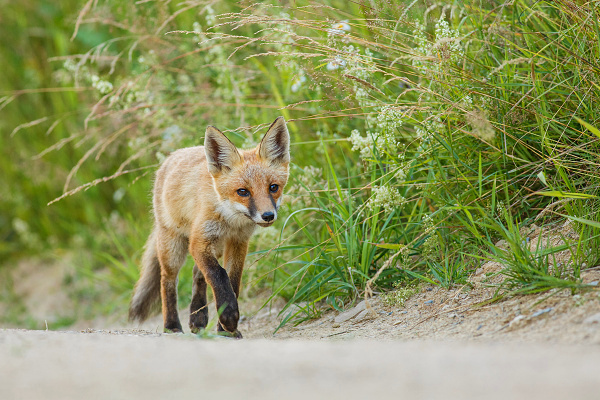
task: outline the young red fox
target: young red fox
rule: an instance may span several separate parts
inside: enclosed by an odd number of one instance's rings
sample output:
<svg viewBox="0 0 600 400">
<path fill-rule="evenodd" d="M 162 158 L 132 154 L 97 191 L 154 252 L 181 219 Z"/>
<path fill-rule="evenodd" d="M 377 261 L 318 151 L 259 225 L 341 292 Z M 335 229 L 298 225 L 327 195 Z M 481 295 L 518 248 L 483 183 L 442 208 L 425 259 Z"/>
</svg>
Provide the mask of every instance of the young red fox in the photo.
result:
<svg viewBox="0 0 600 400">
<path fill-rule="evenodd" d="M 177 291 L 178 273 L 189 251 L 195 262 L 193 270 L 193 287 L 189 326 L 194 333 L 206 327 L 208 319 L 206 284 L 212 286 L 217 310 L 222 309 L 217 328 L 241 337 L 237 329 L 239 314 L 237 299 L 249 240 L 257 225 L 268 227 L 277 219 L 277 212 L 282 200 L 282 192 L 288 180 L 290 156 L 289 151 L 290 138 L 284 118 L 280 117 L 274 121 L 258 146 L 250 150 L 238 150 L 224 134 L 211 125 L 207 129 L 203 146 L 180 149 L 168 157 L 157 172 L 153 193 L 154 226 L 145 247 L 140 278 L 135 287 L 129 311 L 130 320 L 144 321 L 160 298 L 165 332 L 182 332 L 177 309 Z M 222 255 L 224 268 L 217 261 Z"/>
</svg>

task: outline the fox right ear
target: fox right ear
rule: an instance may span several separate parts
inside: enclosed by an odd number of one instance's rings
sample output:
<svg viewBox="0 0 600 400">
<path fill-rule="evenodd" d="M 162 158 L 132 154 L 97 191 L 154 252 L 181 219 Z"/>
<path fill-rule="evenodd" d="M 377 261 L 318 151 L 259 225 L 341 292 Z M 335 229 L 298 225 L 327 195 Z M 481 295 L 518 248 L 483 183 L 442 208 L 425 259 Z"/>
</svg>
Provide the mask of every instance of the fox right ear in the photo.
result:
<svg viewBox="0 0 600 400">
<path fill-rule="evenodd" d="M 259 145 L 258 150 L 260 157 L 272 163 L 290 163 L 290 138 L 285 121 L 283 117 L 278 117 L 271 125 Z"/>
<path fill-rule="evenodd" d="M 213 126 L 208 126 L 206 131 L 204 144 L 206 157 L 207 157 L 209 171 L 214 175 L 231 170 L 235 165 L 241 161 L 241 157 L 236 147 L 223 133 Z"/>
</svg>

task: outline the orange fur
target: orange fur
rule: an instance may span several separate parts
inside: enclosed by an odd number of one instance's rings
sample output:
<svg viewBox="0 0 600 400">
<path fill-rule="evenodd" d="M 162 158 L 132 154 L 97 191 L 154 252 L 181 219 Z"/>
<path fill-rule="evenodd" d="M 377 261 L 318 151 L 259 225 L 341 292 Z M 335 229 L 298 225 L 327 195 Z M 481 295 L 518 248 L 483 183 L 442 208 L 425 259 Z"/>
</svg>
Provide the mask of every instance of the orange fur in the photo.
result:
<svg viewBox="0 0 600 400">
<path fill-rule="evenodd" d="M 146 248 L 141 278 L 135 289 L 130 309 L 130 318 L 142 320 L 147 317 L 151 297 L 156 295 L 156 280 L 160 278 L 160 293 L 165 330 L 180 331 L 181 327 L 177 314 L 176 293 L 177 276 L 188 252 L 193 256 L 199 272 L 194 271 L 195 288 L 206 288 L 205 280 L 213 289 L 218 309 L 222 307 L 219 326 L 230 332 L 236 332 L 238 319 L 237 298 L 249 240 L 257 225 L 268 226 L 274 222 L 289 172 L 289 133 L 281 116 L 271 126 L 259 146 L 250 150 L 239 150 L 215 127 L 208 127 L 204 145 L 178 150 L 168 157 L 157 172 L 153 195 L 155 226 Z M 197 317 L 198 310 L 192 310 L 190 326 L 193 331 L 204 328 L 206 316 Z M 192 301 L 192 308 L 200 307 L 206 295 L 199 289 Z M 226 275 L 216 260 L 224 256 Z M 157 276 L 156 259 L 160 265 L 160 274 Z"/>
</svg>

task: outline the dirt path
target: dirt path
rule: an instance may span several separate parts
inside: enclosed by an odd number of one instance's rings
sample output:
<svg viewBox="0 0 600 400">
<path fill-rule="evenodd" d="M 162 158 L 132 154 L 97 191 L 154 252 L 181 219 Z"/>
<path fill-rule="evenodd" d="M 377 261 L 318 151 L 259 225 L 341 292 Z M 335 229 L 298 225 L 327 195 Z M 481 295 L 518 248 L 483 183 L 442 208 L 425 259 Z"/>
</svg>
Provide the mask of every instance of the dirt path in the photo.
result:
<svg viewBox="0 0 600 400">
<path fill-rule="evenodd" d="M 157 333 L 161 326 L 160 317 L 148 321 L 141 328 L 121 325 L 109 331 L 100 320 L 95 323 L 104 330 L 88 329 L 76 332 L 0 330 L 0 399 L 167 399 L 183 397 L 266 399 L 320 399 L 383 398 L 388 397 L 438 399 L 597 399 L 600 380 L 600 300 L 596 290 L 575 298 L 566 294 L 520 297 L 476 309 L 471 306 L 490 295 L 483 288 L 467 292 L 426 287 L 400 307 L 388 307 L 378 298 L 369 301 L 369 305 L 343 313 L 327 312 L 321 318 L 295 326 L 288 325 L 273 335 L 278 322 L 277 309 L 252 311 L 251 304 L 241 304 L 246 313 L 239 327 L 247 339 L 238 340 L 224 338 L 202 339 L 190 334 L 168 335 Z M 182 311 L 182 322 L 188 318 Z"/>
<path fill-rule="evenodd" d="M 0 399 L 171 399 L 194 396 L 199 398 L 294 399 L 321 398 L 334 399 L 399 397 L 404 398 L 451 399 L 597 399 L 600 379 L 600 348 L 596 347 L 499 344 L 470 344 L 462 342 L 334 341 L 201 340 L 190 336 L 136 334 L 132 331 L 123 331 L 118 334 L 1 330 L 0 335 Z"/>
<path fill-rule="evenodd" d="M 320 318 L 297 325 L 289 324 L 272 334 L 279 323 L 281 304 L 275 304 L 272 309 L 260 309 L 261 300 L 242 302 L 240 329 L 246 338 L 240 341 L 224 338 L 202 339 L 191 334 L 161 335 L 162 323 L 160 315 L 141 326 L 127 325 L 119 315 L 115 321 L 103 319 L 79 323 L 67 332 L 10 330 L 0 330 L 0 399 L 167 399 L 185 397 L 264 399 L 339 399 L 388 397 L 438 399 L 597 399 L 600 382 L 600 292 L 592 289 L 575 296 L 554 290 L 540 295 L 520 296 L 482 306 L 495 292 L 485 281 L 497 278 L 498 266 L 488 262 L 473 276 L 470 285 L 449 290 L 425 285 L 402 304 L 389 305 L 379 296 L 341 313 L 333 310 L 325 311 Z M 582 273 L 583 282 L 593 286 L 600 284 L 600 270 L 594 269 Z M 180 315 L 185 327 L 188 317 L 187 310 L 182 310 Z"/>
</svg>

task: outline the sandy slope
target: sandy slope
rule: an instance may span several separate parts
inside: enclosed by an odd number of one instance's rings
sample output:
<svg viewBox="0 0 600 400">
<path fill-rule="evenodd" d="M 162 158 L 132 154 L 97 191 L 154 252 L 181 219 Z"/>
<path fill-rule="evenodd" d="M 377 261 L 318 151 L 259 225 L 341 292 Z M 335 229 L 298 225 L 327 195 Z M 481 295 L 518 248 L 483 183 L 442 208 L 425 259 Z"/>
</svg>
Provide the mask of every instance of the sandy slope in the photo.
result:
<svg viewBox="0 0 600 400">
<path fill-rule="evenodd" d="M 192 398 L 300 399 L 397 398 L 458 399 L 597 399 L 600 380 L 600 348 L 596 346 L 553 346 L 452 342 L 355 341 L 303 341 L 233 340 L 229 339 L 205 340 L 183 335 L 155 335 L 123 330 L 117 334 L 0 330 L 0 399 L 151 399 Z"/>
</svg>

